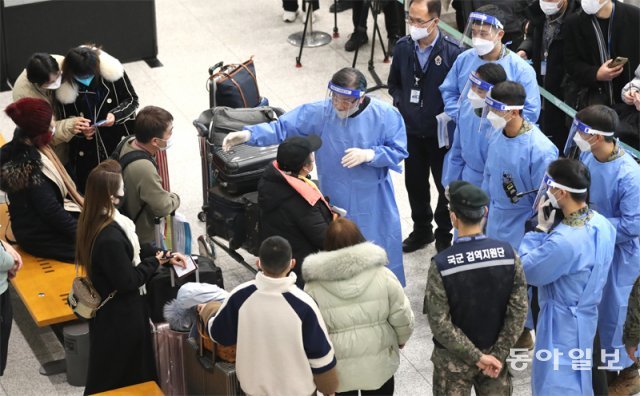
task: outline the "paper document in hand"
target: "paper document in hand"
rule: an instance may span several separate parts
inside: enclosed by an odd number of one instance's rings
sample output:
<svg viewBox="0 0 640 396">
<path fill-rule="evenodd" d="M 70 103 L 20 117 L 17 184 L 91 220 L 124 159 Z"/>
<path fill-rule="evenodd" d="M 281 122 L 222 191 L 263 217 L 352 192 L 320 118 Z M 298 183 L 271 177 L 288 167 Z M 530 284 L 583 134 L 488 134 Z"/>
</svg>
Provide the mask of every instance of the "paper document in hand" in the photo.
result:
<svg viewBox="0 0 640 396">
<path fill-rule="evenodd" d="M 196 270 L 197 266 L 191 256 L 186 256 L 186 264 L 185 268 L 180 267 L 174 265 L 173 268 L 175 271 L 177 276 L 180 278 Z"/>
</svg>

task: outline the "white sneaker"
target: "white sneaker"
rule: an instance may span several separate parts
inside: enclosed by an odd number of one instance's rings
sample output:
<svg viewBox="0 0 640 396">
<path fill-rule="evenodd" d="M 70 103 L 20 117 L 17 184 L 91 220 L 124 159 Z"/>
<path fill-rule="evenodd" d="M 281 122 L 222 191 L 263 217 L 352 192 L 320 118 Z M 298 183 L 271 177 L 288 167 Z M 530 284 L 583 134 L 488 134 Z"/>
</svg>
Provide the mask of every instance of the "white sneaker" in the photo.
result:
<svg viewBox="0 0 640 396">
<path fill-rule="evenodd" d="M 314 10 L 316 11 L 313 11 L 311 16 L 312 20 L 312 23 L 316 23 L 318 21 L 319 17 L 319 10 Z M 306 20 L 306 13 L 302 15 L 301 19 L 301 23 L 304 24 Z"/>
<path fill-rule="evenodd" d="M 282 18 L 284 22 L 289 23 L 294 22 L 296 19 L 298 15 L 298 11 L 284 11 Z"/>
</svg>

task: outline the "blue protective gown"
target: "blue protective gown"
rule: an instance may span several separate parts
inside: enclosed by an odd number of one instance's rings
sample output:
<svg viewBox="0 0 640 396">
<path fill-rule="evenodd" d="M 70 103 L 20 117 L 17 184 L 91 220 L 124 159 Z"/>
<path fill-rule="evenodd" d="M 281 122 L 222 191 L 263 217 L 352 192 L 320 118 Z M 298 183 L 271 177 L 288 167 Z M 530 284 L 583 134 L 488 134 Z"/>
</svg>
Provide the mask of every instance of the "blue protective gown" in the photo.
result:
<svg viewBox="0 0 640 396">
<path fill-rule="evenodd" d="M 445 107 L 445 112 L 457 122 L 458 118 L 459 104 L 458 100 L 464 88 L 468 82 L 470 73 L 487 62 L 478 56 L 476 50 L 471 48 L 459 55 L 448 74 L 440 89 Z M 495 62 L 503 67 L 507 75 L 508 80 L 517 82 L 524 86 L 527 94 L 523 112 L 525 118 L 529 121 L 534 123 L 537 122 L 541 108 L 541 104 L 540 93 L 534 69 L 527 63 L 517 55 L 511 51 L 507 51 L 506 55 Z"/>
<path fill-rule="evenodd" d="M 509 138 L 500 131 L 491 138 L 485 166 L 482 188 L 489 196 L 490 200 L 487 222 L 486 235 L 491 238 L 510 242 L 516 251 L 524 234 L 525 221 L 533 215 L 533 209 L 535 194 L 524 195 L 516 204 L 511 202 L 503 187 L 503 173 L 510 174 L 518 192 L 524 192 L 538 189 L 549 164 L 558 157 L 558 149 L 537 127 L 533 126 L 530 130 L 514 138 Z"/>
<path fill-rule="evenodd" d="M 592 207 L 608 219 L 617 230 L 614 256 L 602 299 L 599 312 L 598 326 L 602 349 L 607 349 L 607 354 L 614 354 L 614 350 L 618 349 L 619 363 L 615 363 L 616 358 L 608 359 L 612 361 L 612 366 L 627 367 L 633 363 L 628 357 L 622 339 L 622 334 L 627 311 L 628 299 L 635 280 L 640 274 L 640 167 L 627 152 L 621 157 L 605 163 L 600 162 L 590 153 L 583 153 L 580 158 L 591 172 L 590 200 Z"/>
<path fill-rule="evenodd" d="M 562 221 L 551 233 L 529 232 L 524 236 L 519 251 L 527 283 L 538 287 L 538 298 L 540 309 L 536 331 L 536 339 L 531 382 L 533 395 L 593 395 L 590 366 L 587 370 L 573 370 L 569 351 L 578 348 L 584 352 L 592 348 L 598 320 L 598 308 L 613 255 L 616 230 L 601 214 L 591 210 L 592 216 L 583 226 L 571 226 Z M 554 369 L 554 359 L 543 361 L 535 358 L 539 350 L 553 351 L 555 347 L 558 351 L 557 369 Z"/>
<path fill-rule="evenodd" d="M 476 114 L 466 97 L 461 104 L 458 121 L 454 134 L 453 144 L 445 156 L 445 160 L 443 165 L 442 182 L 442 186 L 447 186 L 452 182 L 458 180 L 463 180 L 480 187 L 482 187 L 483 175 L 489 144 L 489 137 L 497 132 L 493 131 L 489 122 L 482 122 L 482 131 L 480 128 L 482 118 Z"/>
<path fill-rule="evenodd" d="M 277 121 L 246 127 L 251 133 L 249 144 L 261 146 L 278 144 L 290 136 L 316 134 L 322 138 L 323 144 L 315 156 L 321 192 L 329 196 L 331 204 L 346 209 L 348 218 L 357 224 L 367 239 L 385 248 L 389 258 L 389 267 L 405 287 L 405 278 L 403 266 L 401 224 L 389 169 L 401 172 L 400 162 L 408 156 L 405 124 L 398 110 L 387 104 L 372 98 L 367 107 L 357 116 L 342 120 L 335 115 L 329 99 L 300 106 L 286 113 Z M 374 149 L 375 155 L 373 160 L 350 169 L 343 167 L 340 162 L 348 148 Z"/>
</svg>

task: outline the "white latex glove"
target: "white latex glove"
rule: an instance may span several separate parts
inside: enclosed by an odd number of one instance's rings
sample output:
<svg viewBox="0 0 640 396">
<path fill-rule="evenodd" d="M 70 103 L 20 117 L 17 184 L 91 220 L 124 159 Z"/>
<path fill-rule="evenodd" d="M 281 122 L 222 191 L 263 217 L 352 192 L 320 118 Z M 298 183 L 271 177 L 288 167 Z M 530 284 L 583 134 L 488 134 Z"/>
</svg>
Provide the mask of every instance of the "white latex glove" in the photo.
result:
<svg viewBox="0 0 640 396">
<path fill-rule="evenodd" d="M 543 196 L 538 207 L 537 219 L 538 221 L 537 229 L 546 233 L 548 233 L 553 226 L 555 219 L 556 213 L 556 209 L 552 209 L 549 216 L 546 218 L 544 211 L 544 207 L 551 205 L 551 202 Z"/>
<path fill-rule="evenodd" d="M 370 162 L 375 157 L 375 152 L 371 149 L 350 148 L 345 151 L 345 156 L 341 160 L 341 165 L 347 168 L 352 168 L 366 162 Z"/>
<path fill-rule="evenodd" d="M 224 151 L 229 151 L 231 147 L 247 142 L 251 136 L 251 132 L 245 130 L 242 131 L 232 132 L 228 134 L 223 140 L 222 147 Z"/>
</svg>

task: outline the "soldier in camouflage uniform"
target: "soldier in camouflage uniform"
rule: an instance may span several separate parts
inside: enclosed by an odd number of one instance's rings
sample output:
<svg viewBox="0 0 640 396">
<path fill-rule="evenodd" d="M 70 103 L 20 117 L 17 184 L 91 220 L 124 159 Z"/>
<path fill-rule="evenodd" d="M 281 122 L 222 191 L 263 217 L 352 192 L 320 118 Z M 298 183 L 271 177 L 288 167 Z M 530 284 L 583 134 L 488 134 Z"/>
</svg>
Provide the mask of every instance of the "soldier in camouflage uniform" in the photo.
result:
<svg viewBox="0 0 640 396">
<path fill-rule="evenodd" d="M 429 271 L 424 306 L 434 338 L 435 347 L 431 359 L 434 365 L 433 382 L 433 395 L 469 395 L 473 386 L 477 395 L 508 395 L 512 393 L 511 377 L 504 363 L 523 330 L 528 308 L 526 279 L 520 261 L 510 244 L 485 237 L 482 232 L 488 197 L 481 189 L 467 182 L 455 181 L 446 189 L 452 223 L 458 231 L 458 238 L 451 247 L 433 257 Z"/>
<path fill-rule="evenodd" d="M 637 351 L 637 347 L 640 342 L 640 277 L 636 279 L 629 298 L 626 318 L 623 333 L 623 342 L 626 347 L 627 353 L 632 361 L 636 362 L 636 368 L 638 365 L 638 358 L 634 356 Z"/>
</svg>

